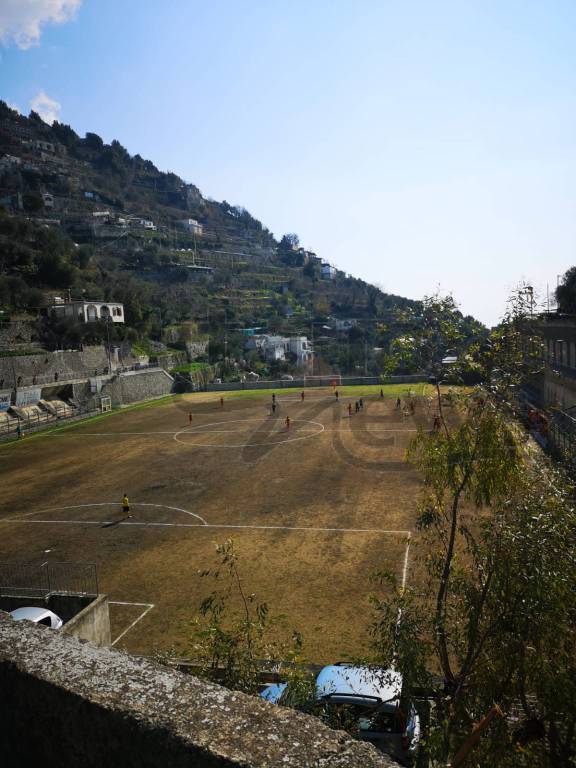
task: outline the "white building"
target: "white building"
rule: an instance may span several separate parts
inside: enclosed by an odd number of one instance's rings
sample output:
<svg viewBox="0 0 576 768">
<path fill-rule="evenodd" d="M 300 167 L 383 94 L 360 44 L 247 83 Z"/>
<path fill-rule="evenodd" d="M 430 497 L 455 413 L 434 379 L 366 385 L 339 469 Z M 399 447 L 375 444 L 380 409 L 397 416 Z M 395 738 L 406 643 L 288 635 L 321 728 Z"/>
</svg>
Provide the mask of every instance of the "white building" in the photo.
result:
<svg viewBox="0 0 576 768">
<path fill-rule="evenodd" d="M 87 323 L 93 322 L 110 320 L 113 324 L 123 324 L 125 320 L 123 303 L 113 302 L 85 301 L 63 301 L 56 298 L 55 303 L 51 308 L 51 314 L 58 318 L 68 318 Z"/>
<path fill-rule="evenodd" d="M 0 169 L 10 169 L 21 165 L 22 161 L 20 157 L 10 155 L 6 153 L 0 160 Z"/>
<path fill-rule="evenodd" d="M 41 140 L 31 140 L 29 141 L 25 141 L 22 143 L 34 150 L 39 151 L 47 152 L 53 154 L 56 152 L 57 147 L 54 143 Z M 59 150 L 61 146 L 63 150 L 63 145 L 59 145 Z"/>
<path fill-rule="evenodd" d="M 288 339 L 289 343 L 289 351 L 297 356 L 297 364 L 301 365 L 311 360 L 313 355 L 312 345 L 308 340 L 306 336 L 300 336 L 298 337 L 291 337 Z"/>
<path fill-rule="evenodd" d="M 313 352 L 312 347 L 306 336 L 288 337 L 265 334 L 250 336 L 245 345 L 246 350 L 256 349 L 260 351 L 265 360 L 270 362 L 275 361 L 282 361 L 286 359 L 286 355 L 290 353 L 296 356 L 297 365 L 301 365 L 311 360 Z"/>
<path fill-rule="evenodd" d="M 143 218 L 133 218 L 130 222 L 132 226 L 142 228 L 146 230 L 155 231 L 157 230 L 157 227 L 152 220 L 148 220 Z"/>
<path fill-rule="evenodd" d="M 176 221 L 179 226 L 186 231 L 191 234 L 201 235 L 203 231 L 203 225 L 191 218 Z"/>
<path fill-rule="evenodd" d="M 321 278 L 324 279 L 331 280 L 335 278 L 337 272 L 336 268 L 331 265 L 327 263 L 323 263 L 321 267 Z"/>
<path fill-rule="evenodd" d="M 335 331 L 347 331 L 354 327 L 358 324 L 358 320 L 354 319 L 342 319 L 334 318 L 332 321 L 334 325 Z"/>
</svg>

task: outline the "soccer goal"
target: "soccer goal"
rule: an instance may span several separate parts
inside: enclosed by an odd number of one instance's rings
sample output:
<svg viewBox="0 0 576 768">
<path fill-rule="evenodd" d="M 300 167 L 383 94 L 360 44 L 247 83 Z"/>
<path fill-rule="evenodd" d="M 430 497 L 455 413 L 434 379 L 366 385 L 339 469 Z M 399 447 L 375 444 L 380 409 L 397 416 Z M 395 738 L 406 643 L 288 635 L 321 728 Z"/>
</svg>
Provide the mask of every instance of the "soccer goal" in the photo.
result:
<svg viewBox="0 0 576 768">
<path fill-rule="evenodd" d="M 107 412 L 112 410 L 111 396 L 102 396 L 100 399 L 100 405 L 101 411 L 102 413 Z"/>
<path fill-rule="evenodd" d="M 326 375 L 309 375 L 304 377 L 304 387 L 337 387 L 342 385 L 342 377 L 338 374 L 328 374 Z"/>
</svg>

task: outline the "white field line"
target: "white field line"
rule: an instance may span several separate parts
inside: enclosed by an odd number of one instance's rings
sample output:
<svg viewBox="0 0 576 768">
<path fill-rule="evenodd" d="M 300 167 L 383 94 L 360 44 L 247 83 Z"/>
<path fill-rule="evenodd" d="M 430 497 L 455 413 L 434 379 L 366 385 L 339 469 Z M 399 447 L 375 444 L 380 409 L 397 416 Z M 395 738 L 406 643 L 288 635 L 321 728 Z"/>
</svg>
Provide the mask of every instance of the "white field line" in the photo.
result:
<svg viewBox="0 0 576 768">
<path fill-rule="evenodd" d="M 266 530 L 312 532 L 357 533 L 368 533 L 380 535 L 397 535 L 409 537 L 411 531 L 403 530 L 396 530 L 353 528 L 319 527 L 250 525 L 236 524 L 213 524 L 154 522 L 122 521 L 115 524 L 119 525 L 138 527 L 165 527 L 182 528 L 217 529 Z M 44 524 L 65 525 L 88 525 L 99 526 L 112 525 L 115 521 L 62 520 L 34 520 L 18 518 L 0 520 L 0 523 Z"/>
<path fill-rule="evenodd" d="M 409 552 L 411 541 L 411 534 L 412 533 L 408 532 L 405 550 L 403 568 L 402 573 L 401 588 L 403 592 L 406 586 L 408 568 L 409 560 Z"/>
<path fill-rule="evenodd" d="M 246 431 L 241 429 L 233 430 L 205 429 L 202 424 L 191 428 L 169 431 L 143 432 L 78 432 L 46 434 L 45 437 L 74 437 L 78 438 L 89 437 L 113 437 L 117 436 L 128 437 L 150 437 L 166 435 L 170 436 L 185 434 L 195 435 L 210 434 L 224 434 L 231 433 L 242 434 Z M 295 431 L 316 434 L 322 434 L 322 432 L 373 432 L 377 433 L 382 432 L 418 432 L 417 428 L 400 427 L 396 428 L 371 428 L 357 429 L 350 427 L 334 428 L 325 426 L 318 422 L 311 422 L 325 427 L 321 430 L 314 430 L 307 428 L 296 428 Z M 274 431 L 274 435 L 285 433 L 285 428 Z M 262 424 L 270 423 L 266 420 L 262 420 Z M 292 418 L 292 423 L 300 421 Z"/>
<path fill-rule="evenodd" d="M 200 431 L 204 427 L 213 427 L 217 429 L 227 424 L 257 422 L 260 426 L 270 422 L 265 419 L 255 418 L 246 418 L 244 419 L 233 419 L 220 422 L 213 422 L 197 427 L 189 427 L 174 434 L 173 439 L 177 442 L 192 448 L 196 447 L 216 449 L 232 449 L 243 448 L 268 447 L 301 440 L 308 439 L 322 433 L 325 429 L 324 424 L 312 420 L 300 419 L 292 419 L 292 424 L 302 423 L 312 425 L 318 428 L 316 432 L 312 432 L 299 436 L 290 437 L 288 429 L 280 431 L 276 430 L 271 437 L 283 434 L 287 435 L 284 439 L 253 443 L 236 443 L 232 444 L 220 443 L 204 443 L 179 439 L 183 434 L 196 439 L 207 433 L 205 429 Z M 296 433 L 303 431 L 295 428 Z"/>
<path fill-rule="evenodd" d="M 401 586 L 401 590 L 404 591 L 406 586 L 408 566 L 408 561 L 409 551 L 411 540 L 411 535 L 412 534 L 408 533 L 404 557 L 404 561 L 402 575 Z M 398 610 L 398 613 L 396 623 L 396 628 L 399 629 L 402 619 L 402 610 L 401 606 Z"/>
<path fill-rule="evenodd" d="M 111 643 L 111 647 L 113 646 L 133 628 L 138 622 L 142 620 L 147 613 L 156 606 L 154 604 L 130 602 L 118 601 L 108 601 L 110 605 L 123 605 L 138 606 L 145 607 L 145 609 L 123 632 Z"/>
<path fill-rule="evenodd" d="M 90 503 L 65 506 L 54 508 L 50 508 L 26 513 L 17 517 L 14 516 L 5 518 L 0 522 L 7 522 L 15 520 L 21 521 L 24 518 L 33 516 L 37 514 L 41 514 L 56 511 L 62 511 L 74 509 L 96 507 L 111 506 L 121 508 L 120 502 L 103 502 L 101 503 Z M 181 512 L 197 519 L 201 521 L 203 525 L 207 525 L 207 521 L 199 515 L 184 509 L 160 504 L 131 502 L 131 506 L 153 507 L 163 509 Z"/>
</svg>

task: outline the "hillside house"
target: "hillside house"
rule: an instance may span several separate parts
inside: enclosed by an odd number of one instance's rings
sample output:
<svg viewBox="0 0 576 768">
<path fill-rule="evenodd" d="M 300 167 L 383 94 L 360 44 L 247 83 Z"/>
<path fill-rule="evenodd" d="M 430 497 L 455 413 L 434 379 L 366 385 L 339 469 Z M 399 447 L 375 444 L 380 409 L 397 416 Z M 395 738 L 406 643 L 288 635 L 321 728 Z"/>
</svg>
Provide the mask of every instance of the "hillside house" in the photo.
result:
<svg viewBox="0 0 576 768">
<path fill-rule="evenodd" d="M 157 227 L 152 220 L 141 218 L 130 218 L 130 226 L 137 228 L 141 228 L 150 231 L 156 231 Z"/>
<path fill-rule="evenodd" d="M 289 337 L 289 351 L 296 356 L 298 366 L 306 363 L 312 359 L 313 353 L 312 345 L 308 340 L 306 336 Z"/>
<path fill-rule="evenodd" d="M 44 208 L 49 209 L 53 209 L 54 205 L 54 197 L 51 193 L 45 192 L 43 193 L 42 194 L 42 201 L 43 199 Z"/>
<path fill-rule="evenodd" d="M 288 337 L 266 334 L 255 335 L 249 337 L 245 345 L 245 350 L 258 350 L 264 359 L 269 362 L 286 360 L 286 355 L 290 353 L 295 355 L 297 364 L 301 365 L 309 361 L 312 357 L 313 352 L 312 347 L 306 336 Z"/>
<path fill-rule="evenodd" d="M 203 229 L 203 225 L 194 219 L 190 218 L 179 220 L 178 219 L 177 223 L 180 228 L 184 229 L 187 233 L 198 235 L 202 235 Z"/>
<path fill-rule="evenodd" d="M 323 263 L 321 266 L 321 279 L 330 280 L 335 279 L 337 271 L 335 267 L 327 263 Z"/>
<path fill-rule="evenodd" d="M 349 318 L 342 319 L 334 318 L 332 322 L 333 322 L 335 330 L 340 332 L 347 331 L 354 327 L 358 324 L 358 320 Z"/>
<path fill-rule="evenodd" d="M 87 323 L 102 321 L 109 321 L 115 324 L 123 324 L 125 321 L 124 308 L 122 303 L 114 302 L 105 302 L 84 300 L 78 301 L 65 301 L 56 297 L 55 302 L 50 308 L 50 314 L 55 317 L 60 318 L 68 318 Z"/>
<path fill-rule="evenodd" d="M 42 140 L 35 139 L 31 140 L 22 142 L 27 148 L 38 153 L 43 152 L 53 154 L 57 152 L 61 152 L 65 151 L 64 145 L 58 145 L 51 142 L 44 141 Z"/>
<path fill-rule="evenodd" d="M 15 168 L 21 165 L 22 161 L 20 157 L 15 156 L 7 154 L 0 158 L 0 170 L 10 170 Z"/>
</svg>

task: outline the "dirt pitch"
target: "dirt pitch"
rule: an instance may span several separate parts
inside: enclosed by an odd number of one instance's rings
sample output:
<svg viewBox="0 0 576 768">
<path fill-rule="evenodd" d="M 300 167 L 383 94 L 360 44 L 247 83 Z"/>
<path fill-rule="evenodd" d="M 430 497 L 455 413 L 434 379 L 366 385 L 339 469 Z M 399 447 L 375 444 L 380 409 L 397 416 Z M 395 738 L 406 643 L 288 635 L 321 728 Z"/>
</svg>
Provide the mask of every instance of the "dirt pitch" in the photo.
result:
<svg viewBox="0 0 576 768">
<path fill-rule="evenodd" d="M 338 402 L 329 390 L 307 390 L 304 402 L 297 393 L 277 393 L 278 411 L 272 416 L 270 394 L 237 398 L 225 393 L 223 408 L 218 396 L 190 395 L 148 408 L 118 412 L 65 429 L 0 446 L 1 513 L 0 560 L 17 562 L 84 561 L 97 563 L 101 588 L 111 599 L 112 634 L 117 646 L 142 655 L 172 647 L 185 652 L 189 624 L 211 586 L 197 572 L 215 564 L 214 544 L 232 536 L 241 557 L 240 566 L 246 590 L 269 602 L 272 611 L 286 615 L 286 630 L 297 629 L 303 634 L 308 658 L 319 663 L 363 652 L 369 618 L 370 573 L 385 566 L 401 580 L 410 580 L 414 551 L 413 531 L 421 479 L 404 461 L 405 450 L 418 425 L 429 425 L 429 415 L 422 406 L 410 417 L 395 409 L 395 397 L 364 397 L 365 410 L 349 417 L 347 405 L 358 397 L 341 396 Z M 124 520 L 119 503 L 127 491 L 135 517 Z"/>
</svg>

